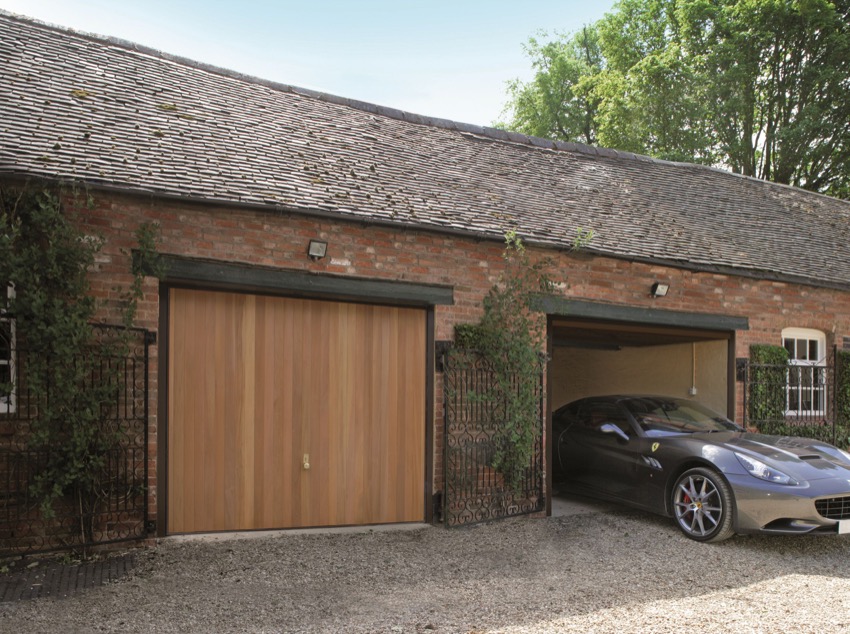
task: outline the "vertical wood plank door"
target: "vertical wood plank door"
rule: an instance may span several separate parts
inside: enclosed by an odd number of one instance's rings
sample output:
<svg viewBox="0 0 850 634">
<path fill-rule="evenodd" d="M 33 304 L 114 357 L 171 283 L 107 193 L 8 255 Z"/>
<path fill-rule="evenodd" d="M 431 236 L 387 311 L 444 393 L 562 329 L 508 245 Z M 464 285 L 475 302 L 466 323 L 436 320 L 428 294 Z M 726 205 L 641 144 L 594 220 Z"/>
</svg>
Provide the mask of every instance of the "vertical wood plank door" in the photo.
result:
<svg viewBox="0 0 850 634">
<path fill-rule="evenodd" d="M 426 319 L 425 310 L 171 288 L 169 306 L 167 497 L 169 533 L 354 525 L 418 521 L 424 520 Z"/>
</svg>

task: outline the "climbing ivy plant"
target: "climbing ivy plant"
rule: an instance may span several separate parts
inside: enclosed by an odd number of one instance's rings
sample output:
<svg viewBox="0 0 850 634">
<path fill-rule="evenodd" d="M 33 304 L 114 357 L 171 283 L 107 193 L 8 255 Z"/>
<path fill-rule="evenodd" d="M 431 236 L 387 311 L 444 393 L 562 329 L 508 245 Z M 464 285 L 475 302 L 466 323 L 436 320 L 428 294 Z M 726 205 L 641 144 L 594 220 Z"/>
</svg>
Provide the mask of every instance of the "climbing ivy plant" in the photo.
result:
<svg viewBox="0 0 850 634">
<path fill-rule="evenodd" d="M 92 323 L 99 307 L 91 292 L 88 274 L 103 243 L 102 238 L 83 234 L 76 215 L 62 206 L 59 190 L 4 187 L 0 189 L 0 282 L 15 288 L 3 307 L 14 320 L 19 347 L 27 350 L 23 374 L 26 385 L 25 407 L 29 423 L 28 448 L 45 456 L 28 492 L 38 501 L 43 518 L 50 520 L 55 516 L 57 505 L 73 503 L 79 513 L 82 542 L 91 542 L 93 527 L 84 519 L 91 516 L 106 483 L 108 455 L 117 448 L 118 432 L 107 423 L 119 389 L 116 372 L 98 361 L 104 358 L 122 358 L 129 348 L 129 334 L 100 341 Z M 131 327 L 142 291 L 143 259 L 155 259 L 156 226 L 144 224 L 136 234 L 142 248 L 133 269 L 134 281 L 124 296 L 123 324 Z M 16 386 L 8 385 L 0 388 L 10 390 Z"/>
<path fill-rule="evenodd" d="M 491 288 L 483 302 L 483 316 L 478 324 L 456 326 L 456 355 L 472 350 L 482 357 L 490 373 L 490 380 L 476 386 L 475 393 L 468 395 L 469 399 L 485 403 L 492 419 L 491 426 L 495 429 L 490 465 L 502 474 L 506 486 L 519 491 L 527 469 L 531 465 L 542 428 L 541 411 L 541 378 L 545 360 L 545 315 L 534 310 L 533 301 L 538 294 L 551 292 L 554 286 L 546 271 L 552 262 L 546 259 L 532 262 L 521 239 L 514 232 L 506 234 L 504 254 L 505 269 L 498 283 Z"/>
</svg>

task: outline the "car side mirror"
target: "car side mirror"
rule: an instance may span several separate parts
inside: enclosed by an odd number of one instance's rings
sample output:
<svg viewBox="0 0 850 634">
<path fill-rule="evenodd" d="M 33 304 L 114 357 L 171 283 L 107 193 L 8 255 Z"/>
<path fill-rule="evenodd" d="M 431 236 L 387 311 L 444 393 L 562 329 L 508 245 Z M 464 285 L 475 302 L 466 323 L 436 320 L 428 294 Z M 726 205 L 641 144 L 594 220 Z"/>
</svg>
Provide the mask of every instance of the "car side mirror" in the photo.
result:
<svg viewBox="0 0 850 634">
<path fill-rule="evenodd" d="M 600 431 L 607 434 L 615 434 L 625 441 L 629 441 L 629 436 L 619 427 L 611 423 L 606 423 L 599 427 Z"/>
</svg>

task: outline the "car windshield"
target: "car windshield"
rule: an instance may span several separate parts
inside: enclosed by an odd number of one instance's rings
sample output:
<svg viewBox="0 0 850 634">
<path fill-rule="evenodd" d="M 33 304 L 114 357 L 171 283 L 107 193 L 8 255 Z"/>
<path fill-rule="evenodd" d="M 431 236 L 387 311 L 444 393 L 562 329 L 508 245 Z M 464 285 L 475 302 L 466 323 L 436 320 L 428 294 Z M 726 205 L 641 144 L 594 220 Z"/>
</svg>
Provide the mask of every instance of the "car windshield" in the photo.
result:
<svg viewBox="0 0 850 634">
<path fill-rule="evenodd" d="M 731 431 L 742 431 L 738 425 L 719 414 L 693 401 L 669 398 L 649 397 L 642 397 L 627 400 L 622 403 L 630 412 L 643 430 L 649 435 L 654 435 L 660 432 L 687 433 Z"/>
</svg>

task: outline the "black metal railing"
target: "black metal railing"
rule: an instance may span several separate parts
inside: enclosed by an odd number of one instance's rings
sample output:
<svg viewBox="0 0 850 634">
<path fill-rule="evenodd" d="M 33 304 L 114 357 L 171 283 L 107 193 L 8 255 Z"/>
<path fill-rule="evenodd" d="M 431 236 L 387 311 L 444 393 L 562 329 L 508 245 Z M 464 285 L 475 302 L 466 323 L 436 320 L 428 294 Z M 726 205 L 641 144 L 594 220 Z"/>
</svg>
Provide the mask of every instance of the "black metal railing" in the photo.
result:
<svg viewBox="0 0 850 634">
<path fill-rule="evenodd" d="M 452 527 L 476 523 L 494 519 L 543 511 L 545 507 L 543 456 L 543 423 L 542 370 L 536 380 L 540 424 L 529 463 L 522 467 L 520 477 L 512 482 L 493 466 L 493 458 L 506 436 L 505 403 L 492 398 L 494 374 L 485 359 L 473 351 L 451 351 L 443 355 L 445 430 L 445 482 L 443 515 L 446 526 Z"/>
<path fill-rule="evenodd" d="M 108 384 L 108 397 L 103 400 L 98 422 L 100 436 L 97 475 L 84 493 L 65 491 L 52 503 L 52 512 L 44 513 L 39 496 L 34 491 L 37 483 L 43 488 L 51 465 L 62 459 L 62 440 L 46 446 L 34 436 L 40 409 L 39 400 L 28 385 L 27 370 L 39 362 L 24 344 L 13 348 L 14 376 L 14 399 L 6 398 L 0 406 L 0 556 L 84 547 L 145 537 L 148 514 L 147 490 L 148 472 L 148 377 L 150 334 L 146 330 L 97 325 L 95 329 L 96 341 L 89 358 L 85 359 L 85 383 Z M 100 345 L 118 338 L 123 343 L 120 347 Z M 121 353 L 106 353 L 119 348 Z"/>
<path fill-rule="evenodd" d="M 807 437 L 843 446 L 847 446 L 849 430 L 847 414 L 850 409 L 841 394 L 848 391 L 840 388 L 850 377 L 838 362 L 838 358 L 834 350 L 832 356 L 820 364 L 777 364 L 755 363 L 748 359 L 739 359 L 737 365 L 737 379 L 744 384 L 744 424 L 766 434 Z"/>
</svg>

